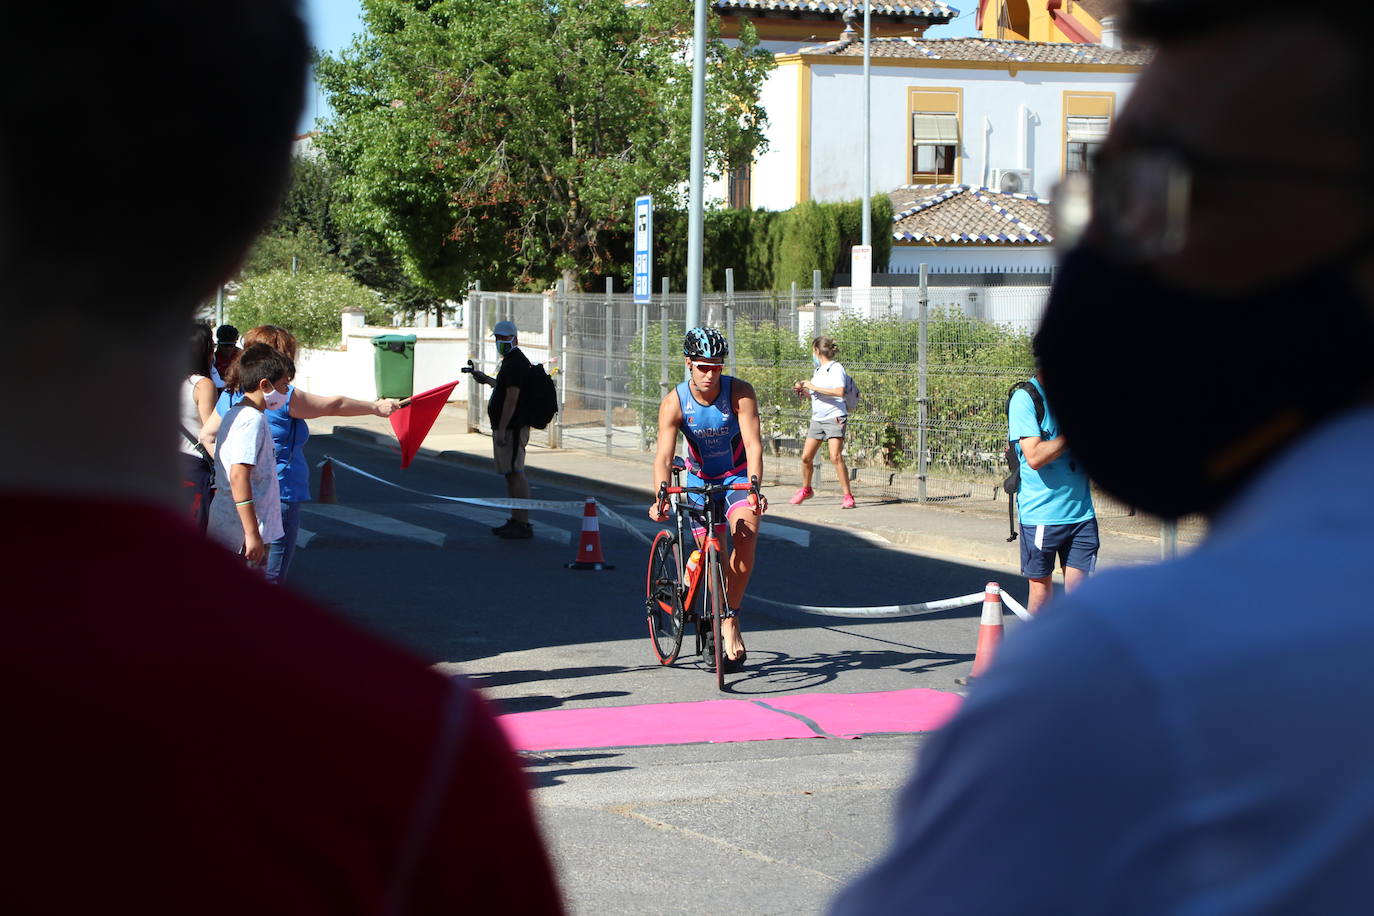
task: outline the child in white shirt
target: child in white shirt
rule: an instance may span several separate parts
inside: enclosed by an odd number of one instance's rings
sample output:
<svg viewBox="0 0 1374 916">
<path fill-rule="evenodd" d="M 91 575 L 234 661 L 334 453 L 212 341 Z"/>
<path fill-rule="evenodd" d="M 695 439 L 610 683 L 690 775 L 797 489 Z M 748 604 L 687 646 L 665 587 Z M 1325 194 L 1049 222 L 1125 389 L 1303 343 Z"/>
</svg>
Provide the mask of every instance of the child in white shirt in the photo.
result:
<svg viewBox="0 0 1374 916">
<path fill-rule="evenodd" d="M 210 508 L 208 532 L 211 539 L 244 556 L 251 566 L 261 566 L 266 556 L 266 543 L 283 537 L 275 451 L 263 410 L 279 407 L 285 401 L 288 383 L 295 371 L 290 359 L 265 343 L 246 348 L 231 374 L 245 397 L 222 418 L 215 450 L 217 489 Z"/>
</svg>

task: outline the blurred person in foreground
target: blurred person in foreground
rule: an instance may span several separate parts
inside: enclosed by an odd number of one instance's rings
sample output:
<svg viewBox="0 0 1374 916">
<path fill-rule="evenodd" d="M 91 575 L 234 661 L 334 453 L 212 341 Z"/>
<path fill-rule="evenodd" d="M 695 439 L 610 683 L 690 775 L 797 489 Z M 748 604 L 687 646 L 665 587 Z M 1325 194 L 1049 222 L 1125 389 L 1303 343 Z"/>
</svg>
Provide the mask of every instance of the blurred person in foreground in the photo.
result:
<svg viewBox="0 0 1374 916">
<path fill-rule="evenodd" d="M 82 8 L 79 30 L 62 4 L 21 4 L 5 11 L 12 41 L 0 59 L 0 310 L 26 333 L 0 336 L 0 383 L 29 406 L 0 453 L 0 507 L 6 519 L 0 693 L 6 745 L 0 757 L 0 910 L 6 913 L 278 913 L 559 912 L 560 905 L 518 768 L 489 710 L 473 690 L 264 580 L 203 536 L 177 510 L 179 385 L 185 380 L 185 328 L 196 305 L 234 270 L 284 188 L 309 56 L 303 22 L 287 0 L 238 0 L 201 4 L 134 1 Z M 83 142 L 62 143 L 78 98 Z M 112 220 L 109 232 L 87 232 L 82 220 L 95 212 Z M 90 396 L 92 372 L 110 396 Z"/>
<path fill-rule="evenodd" d="M 953 721 L 924 746 L 918 774 L 901 797 L 893 846 L 884 859 L 838 898 L 835 913 L 1210 914 L 1368 913 L 1374 911 L 1374 685 L 1374 617 L 1361 597 L 1374 551 L 1374 475 L 1374 217 L 1366 177 L 1374 163 L 1368 114 L 1350 101 L 1364 98 L 1374 67 L 1349 2 L 1329 4 L 1297 15 L 1278 2 L 1141 2 L 1126 5 L 1133 33 L 1159 48 L 1105 142 L 1095 169 L 1088 231 L 1062 262 L 1040 332 L 1046 390 L 1075 453 L 1093 479 L 1123 502 L 1169 518 L 1202 512 L 1212 521 L 1205 543 L 1171 563 L 1102 574 L 1046 610 L 1008 643 Z M 1293 230 L 1263 256 L 1256 227 L 1273 226 L 1277 213 Z M 1278 112 L 1285 136 L 1302 142 L 1274 142 Z"/>
</svg>

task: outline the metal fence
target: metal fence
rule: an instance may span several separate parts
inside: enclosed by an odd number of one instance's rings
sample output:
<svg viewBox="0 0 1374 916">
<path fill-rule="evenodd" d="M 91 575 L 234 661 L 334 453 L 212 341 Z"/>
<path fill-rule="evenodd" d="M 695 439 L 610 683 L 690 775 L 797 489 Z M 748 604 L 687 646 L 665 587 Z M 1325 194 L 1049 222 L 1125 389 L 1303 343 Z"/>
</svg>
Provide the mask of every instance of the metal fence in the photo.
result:
<svg viewBox="0 0 1374 916">
<path fill-rule="evenodd" d="M 810 340 L 821 333 L 837 339 L 838 359 L 861 388 L 862 399 L 848 420 L 846 452 L 855 490 L 866 496 L 927 501 L 997 500 L 1005 473 L 1006 397 L 1011 385 L 1031 375 L 1030 335 L 1038 323 L 1049 288 L 1023 285 L 890 287 L 861 291 L 808 287 L 781 292 L 731 291 L 727 273 L 727 291 L 703 296 L 700 321 L 722 328 L 731 343 L 727 371 L 753 383 L 758 396 L 769 480 L 787 483 L 800 478 L 799 455 L 809 421 L 809 401 L 796 397 L 791 386 L 812 374 Z M 560 389 L 560 413 L 548 430 L 533 433 L 531 442 L 649 462 L 657 435 L 657 408 L 662 397 L 685 377 L 680 342 L 685 331 L 686 295 L 661 292 L 648 304 L 636 304 L 629 293 L 539 294 L 476 293 L 468 311 L 482 333 L 472 352 L 485 370 L 494 373 L 497 360 L 488 332 L 497 320 L 510 317 L 519 327 L 522 348 L 533 362 L 547 362 Z M 1100 500 L 1099 515 L 1126 515 L 1130 509 Z M 473 404 L 473 425 L 489 430 L 485 411 Z M 833 470 L 823 461 L 817 471 L 822 484 Z"/>
</svg>

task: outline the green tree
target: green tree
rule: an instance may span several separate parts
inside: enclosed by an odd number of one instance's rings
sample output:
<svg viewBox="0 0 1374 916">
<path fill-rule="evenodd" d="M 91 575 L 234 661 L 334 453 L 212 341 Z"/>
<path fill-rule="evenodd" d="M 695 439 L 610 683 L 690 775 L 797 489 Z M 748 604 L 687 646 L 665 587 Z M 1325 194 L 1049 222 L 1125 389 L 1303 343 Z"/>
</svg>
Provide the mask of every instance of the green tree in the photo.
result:
<svg viewBox="0 0 1374 916">
<path fill-rule="evenodd" d="M 363 309 L 368 324 L 389 325 L 388 312 L 375 293 L 341 274 L 315 270 L 293 272 L 289 269 L 274 269 L 247 278 L 239 288 L 236 298 L 228 304 L 227 317 L 231 323 L 244 330 L 262 324 L 274 324 L 292 331 L 302 348 L 336 346 L 342 340 L 341 313 L 346 307 Z"/>
<path fill-rule="evenodd" d="M 246 277 L 276 269 L 321 270 L 343 273 L 380 294 L 397 311 L 408 315 L 440 308 L 443 300 L 435 292 L 412 281 L 401 268 L 400 263 L 383 240 L 343 224 L 336 214 L 343 202 L 338 187 L 337 168 L 320 155 L 295 157 L 291 179 L 273 224 L 258 239 L 241 273 Z"/>
<path fill-rule="evenodd" d="M 632 5 L 620 0 L 584 0 L 566 5 L 534 0 L 509 0 L 498 5 L 476 0 L 364 0 L 365 33 L 349 51 L 319 61 L 316 72 L 336 112 L 317 142 L 340 168 L 344 223 L 384 239 L 414 281 L 448 295 L 459 295 L 473 280 L 541 287 L 561 272 L 574 289 L 580 277 L 605 271 L 611 234 L 626 229 L 634 196 L 649 193 L 664 206 L 680 205 L 689 160 L 691 76 L 691 0 L 662 0 Z M 737 48 L 719 40 L 719 19 L 713 16 L 708 47 L 707 167 L 712 176 L 751 160 L 764 143 L 765 116 L 757 92 L 774 62 L 746 23 Z"/>
</svg>

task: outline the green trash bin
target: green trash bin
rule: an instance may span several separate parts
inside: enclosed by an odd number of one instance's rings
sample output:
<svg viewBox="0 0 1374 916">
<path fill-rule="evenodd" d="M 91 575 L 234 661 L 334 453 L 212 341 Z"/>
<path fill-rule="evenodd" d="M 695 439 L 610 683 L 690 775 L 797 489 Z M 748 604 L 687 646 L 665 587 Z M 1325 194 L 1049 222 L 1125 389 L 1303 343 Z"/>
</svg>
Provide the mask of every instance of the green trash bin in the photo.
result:
<svg viewBox="0 0 1374 916">
<path fill-rule="evenodd" d="M 375 336 L 372 341 L 374 348 L 374 370 L 378 398 L 405 398 L 413 394 L 415 335 L 392 335 Z"/>
</svg>

